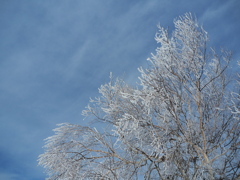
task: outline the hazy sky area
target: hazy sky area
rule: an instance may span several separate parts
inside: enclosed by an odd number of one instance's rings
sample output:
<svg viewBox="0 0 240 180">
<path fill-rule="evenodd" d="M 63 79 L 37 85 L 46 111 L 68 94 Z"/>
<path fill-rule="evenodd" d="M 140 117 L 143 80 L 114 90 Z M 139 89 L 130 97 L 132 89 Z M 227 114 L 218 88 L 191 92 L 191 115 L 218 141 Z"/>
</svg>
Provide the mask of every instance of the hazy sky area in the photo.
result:
<svg viewBox="0 0 240 180">
<path fill-rule="evenodd" d="M 173 30 L 173 19 L 187 12 L 193 12 L 208 33 L 210 38 L 209 44 L 217 49 L 223 48 L 233 50 L 233 69 L 240 57 L 240 0 L 234 0 L 20 0 L 0 0 L 0 127 L 0 180 L 41 180 L 45 178 L 44 169 L 37 165 L 37 159 L 39 154 L 43 153 L 44 139 L 53 134 L 52 130 L 59 123 L 68 122 L 82 125 L 86 124 L 80 113 L 88 103 L 90 97 L 98 97 L 98 88 L 102 84 L 107 83 L 109 79 L 109 73 L 113 71 L 113 77 L 121 76 L 128 82 L 134 84 L 138 79 L 139 74 L 137 68 L 141 66 L 147 67 L 147 59 L 155 50 L 158 45 L 154 39 L 158 24 Z"/>
</svg>

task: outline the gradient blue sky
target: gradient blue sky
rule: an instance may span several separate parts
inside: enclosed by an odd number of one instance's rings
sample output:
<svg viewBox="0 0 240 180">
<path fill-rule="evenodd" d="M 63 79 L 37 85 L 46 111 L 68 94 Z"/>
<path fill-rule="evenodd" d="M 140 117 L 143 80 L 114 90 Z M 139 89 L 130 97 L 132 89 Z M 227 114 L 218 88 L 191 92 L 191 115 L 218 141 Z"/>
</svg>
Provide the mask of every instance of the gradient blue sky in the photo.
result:
<svg viewBox="0 0 240 180">
<path fill-rule="evenodd" d="M 89 97 L 98 96 L 98 87 L 102 84 L 108 82 L 109 72 L 113 72 L 113 76 L 122 76 L 130 83 L 137 81 L 138 73 L 136 69 L 140 66 L 146 66 L 146 60 L 157 46 L 154 37 L 157 30 L 157 24 L 167 27 L 171 30 L 173 26 L 172 22 L 174 18 L 187 12 L 191 12 L 196 15 L 198 19 L 210 36 L 210 44 L 217 49 L 221 47 L 234 51 L 233 62 L 234 66 L 240 58 L 240 10 L 240 0 L 141 0 L 28 0 L 0 0 L 0 7 L 0 128 L 0 180 L 41 180 L 46 177 L 43 168 L 37 166 L 37 156 L 43 152 L 44 139 L 53 134 L 52 130 L 57 123 L 68 122 L 83 125 L 87 122 L 82 121 L 81 112 L 88 103 Z"/>
</svg>

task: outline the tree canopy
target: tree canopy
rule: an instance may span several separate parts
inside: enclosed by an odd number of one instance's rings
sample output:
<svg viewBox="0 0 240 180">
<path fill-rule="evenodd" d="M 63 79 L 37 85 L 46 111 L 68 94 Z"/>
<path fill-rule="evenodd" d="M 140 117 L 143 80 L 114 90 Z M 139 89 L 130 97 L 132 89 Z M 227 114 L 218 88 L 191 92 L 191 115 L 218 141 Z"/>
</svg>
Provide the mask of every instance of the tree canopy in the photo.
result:
<svg viewBox="0 0 240 180">
<path fill-rule="evenodd" d="M 54 129 L 55 135 L 47 138 L 44 153 L 39 156 L 39 164 L 46 168 L 50 179 L 107 179 L 111 180 L 130 179 L 171 179 L 175 180 L 214 179 L 236 179 L 240 177 L 239 137 L 240 97 L 236 78 L 230 82 L 227 72 L 231 58 L 231 52 L 225 51 L 218 53 L 212 48 L 208 46 L 208 34 L 191 14 L 189 13 L 174 19 L 175 30 L 170 34 L 167 29 L 160 26 L 155 38 L 160 45 L 148 60 L 150 64 L 148 68 L 139 68 L 140 75 L 138 85 L 132 87 L 120 79 L 110 78 L 110 82 L 101 86 L 99 90 L 100 96 L 94 99 L 90 99 L 90 103 L 83 112 L 86 120 L 101 122 L 101 129 L 73 124 L 65 123 Z"/>
</svg>

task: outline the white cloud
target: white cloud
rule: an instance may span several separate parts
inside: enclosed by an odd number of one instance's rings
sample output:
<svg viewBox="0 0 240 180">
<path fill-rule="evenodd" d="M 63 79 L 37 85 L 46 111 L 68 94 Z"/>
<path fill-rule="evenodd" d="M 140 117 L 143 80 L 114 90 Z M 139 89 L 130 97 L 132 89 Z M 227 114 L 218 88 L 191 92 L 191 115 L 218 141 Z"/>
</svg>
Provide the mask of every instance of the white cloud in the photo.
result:
<svg viewBox="0 0 240 180">
<path fill-rule="evenodd" d="M 12 173 L 8 173 L 0 172 L 0 179 L 3 180 L 18 180 L 19 178 L 20 177 L 16 174 Z M 22 178 L 21 180 L 23 180 Z"/>
</svg>

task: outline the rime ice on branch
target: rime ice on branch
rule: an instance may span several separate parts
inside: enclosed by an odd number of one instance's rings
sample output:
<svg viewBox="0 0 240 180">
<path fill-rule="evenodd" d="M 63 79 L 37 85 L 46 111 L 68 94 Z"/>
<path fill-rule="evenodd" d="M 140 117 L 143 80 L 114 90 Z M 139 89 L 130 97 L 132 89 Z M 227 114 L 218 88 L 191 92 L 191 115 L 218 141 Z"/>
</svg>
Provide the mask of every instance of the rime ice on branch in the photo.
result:
<svg viewBox="0 0 240 180">
<path fill-rule="evenodd" d="M 96 128 L 70 124 L 61 124 L 54 130 L 56 134 L 46 139 L 45 153 L 39 156 L 39 164 L 46 168 L 50 179 L 137 179 L 141 177 L 148 179 L 202 180 L 207 179 L 236 179 L 240 176 L 239 137 L 240 133 L 239 124 L 239 107 L 240 101 L 238 92 L 231 92 L 227 72 L 231 58 L 231 53 L 224 51 L 219 54 L 207 45 L 208 39 L 207 33 L 189 13 L 174 20 L 175 29 L 171 35 L 167 30 L 160 26 L 155 38 L 160 45 L 153 56 L 147 60 L 152 64 L 148 69 L 139 68 L 140 75 L 140 82 L 138 88 L 133 88 L 127 85 L 123 80 L 111 78 L 110 82 L 99 87 L 100 97 L 90 100 L 90 103 L 83 112 L 87 120 L 101 122 L 105 128 L 102 132 Z"/>
</svg>

